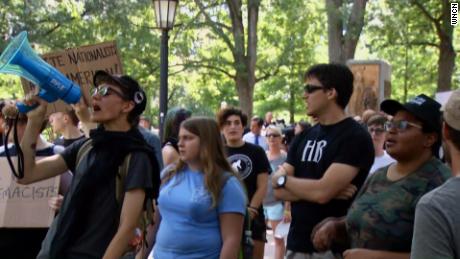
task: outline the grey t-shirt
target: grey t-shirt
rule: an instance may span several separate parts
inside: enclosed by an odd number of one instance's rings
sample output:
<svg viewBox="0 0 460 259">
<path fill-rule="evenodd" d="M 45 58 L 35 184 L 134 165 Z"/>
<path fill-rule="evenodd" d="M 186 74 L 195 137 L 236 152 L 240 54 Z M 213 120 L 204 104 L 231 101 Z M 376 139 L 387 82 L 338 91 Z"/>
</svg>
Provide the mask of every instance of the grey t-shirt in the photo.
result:
<svg viewBox="0 0 460 259">
<path fill-rule="evenodd" d="M 416 209 L 414 229 L 414 233 L 411 252 L 411 259 L 449 259 L 453 258 L 460 259 L 460 206 L 458 206 L 460 195 L 460 177 L 453 177 L 437 188 L 423 196 L 417 205 Z"/>
<path fill-rule="evenodd" d="M 280 202 L 274 196 L 274 191 L 272 185 L 272 180 L 271 173 L 268 178 L 267 191 L 263 201 L 263 205 L 266 206 L 272 205 L 278 203 L 276 202 Z M 287 153 L 281 153 L 279 157 L 275 159 L 271 160 L 269 160 L 272 172 L 276 172 L 278 169 L 278 167 L 284 163 L 287 157 Z"/>
</svg>

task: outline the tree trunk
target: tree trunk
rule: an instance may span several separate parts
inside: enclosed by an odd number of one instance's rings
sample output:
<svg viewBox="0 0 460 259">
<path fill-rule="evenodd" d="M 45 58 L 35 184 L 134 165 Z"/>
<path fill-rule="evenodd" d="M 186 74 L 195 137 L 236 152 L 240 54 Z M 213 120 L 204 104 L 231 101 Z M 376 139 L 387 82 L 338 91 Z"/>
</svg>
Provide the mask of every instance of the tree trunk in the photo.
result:
<svg viewBox="0 0 460 259">
<path fill-rule="evenodd" d="M 240 108 L 250 117 L 253 111 L 253 98 L 254 88 L 257 80 L 255 74 L 257 58 L 257 46 L 258 42 L 257 33 L 258 15 L 260 4 L 260 0 L 247 0 L 247 8 L 248 12 L 247 19 L 248 33 L 246 46 L 245 27 L 244 29 L 242 8 L 243 4 L 242 0 L 226 0 L 231 21 L 231 25 L 230 29 L 233 37 L 233 43 L 230 38 L 210 16 L 206 14 L 205 7 L 202 0 L 194 0 L 215 33 L 223 40 L 231 52 L 233 57 L 233 67 L 235 70 L 235 76 L 230 75 L 230 73 L 224 73 L 234 79 L 240 103 Z"/>
<path fill-rule="evenodd" d="M 238 72 L 235 79 L 235 82 L 237 87 L 237 91 L 241 110 L 250 118 L 252 117 L 253 103 L 253 88 L 249 85 L 249 81 L 247 76 Z"/>
<path fill-rule="evenodd" d="M 343 63 L 342 52 L 342 42 L 343 38 L 342 34 L 343 26 L 341 18 L 341 13 L 339 10 L 340 6 L 342 6 L 342 0 L 326 0 L 326 8 L 328 20 L 328 44 L 329 58 L 329 62 L 334 63 Z"/>
<path fill-rule="evenodd" d="M 256 76 L 255 74 L 257 58 L 257 46 L 258 40 L 257 33 L 258 15 L 260 3 L 260 0 L 249 0 L 248 5 L 248 40 L 247 51 L 248 49 L 247 58 L 247 72 L 248 78 L 247 89 L 249 100 L 250 106 L 242 105 L 241 100 L 240 103 L 241 108 L 245 111 L 248 116 L 252 117 L 253 109 L 253 98 L 254 90 L 256 82 Z"/>
<path fill-rule="evenodd" d="M 294 113 L 295 115 L 295 101 L 296 97 L 294 85 L 293 87 L 292 83 L 290 84 L 289 85 L 289 116 L 290 114 L 289 122 L 290 124 L 294 124 L 295 122 Z"/>
<path fill-rule="evenodd" d="M 456 54 L 453 45 L 453 26 L 450 25 L 450 0 L 442 0 L 442 12 L 438 18 L 431 14 L 428 9 L 426 9 L 422 3 L 416 0 L 412 0 L 411 3 L 415 5 L 423 14 L 430 22 L 434 24 L 439 40 L 439 48 L 438 69 L 437 92 L 446 91 L 450 90 L 451 86 L 452 76 L 455 65 L 455 60 Z"/>
<path fill-rule="evenodd" d="M 232 23 L 232 32 L 234 39 L 234 47 L 232 51 L 232 54 L 234 58 L 234 65 L 236 72 L 235 81 L 241 108 L 250 118 L 253 112 L 253 96 L 256 79 L 255 73 L 257 58 L 257 29 L 260 0 L 248 0 L 248 34 L 247 47 L 245 41 L 244 27 L 242 17 L 242 2 L 239 0 L 227 0 L 230 16 Z"/>
<path fill-rule="evenodd" d="M 440 48 L 440 53 L 438 63 L 438 73 L 437 88 L 437 92 L 447 91 L 451 90 L 452 77 L 455 64 L 455 60 L 456 54 L 454 50 L 452 45 L 452 41 L 445 39 L 441 39 Z"/>
<path fill-rule="evenodd" d="M 453 26 L 450 25 L 450 5 L 448 0 L 443 0 L 442 3 L 443 7 L 443 11 L 441 23 L 437 27 L 436 25 L 438 36 L 440 39 L 440 50 L 438 62 L 438 73 L 437 88 L 437 92 L 447 91 L 451 90 L 452 77 L 455 65 L 455 60 L 456 54 L 453 45 Z"/>
<path fill-rule="evenodd" d="M 406 42 L 405 47 L 405 58 L 404 77 L 404 84 L 403 99 L 404 104 L 407 100 L 408 94 L 408 90 L 409 72 L 409 53 L 408 55 L 409 50 L 409 46 Z"/>
<path fill-rule="evenodd" d="M 353 4 L 347 27 L 348 28 L 344 37 L 345 39 L 343 43 L 343 53 L 342 55 L 345 63 L 348 59 L 353 59 L 354 57 L 357 44 L 364 25 L 364 19 L 365 11 L 367 0 L 355 0 Z"/>
<path fill-rule="evenodd" d="M 342 0 L 326 0 L 326 8 L 328 19 L 328 38 L 329 62 L 334 63 L 340 63 L 345 64 L 348 59 L 353 59 L 358 41 L 364 24 L 364 17 L 367 0 L 354 0 L 350 15 L 345 27 L 342 21 L 344 13 L 340 11 L 344 4 Z M 343 34 L 344 26 L 346 30 L 345 34 Z"/>
</svg>

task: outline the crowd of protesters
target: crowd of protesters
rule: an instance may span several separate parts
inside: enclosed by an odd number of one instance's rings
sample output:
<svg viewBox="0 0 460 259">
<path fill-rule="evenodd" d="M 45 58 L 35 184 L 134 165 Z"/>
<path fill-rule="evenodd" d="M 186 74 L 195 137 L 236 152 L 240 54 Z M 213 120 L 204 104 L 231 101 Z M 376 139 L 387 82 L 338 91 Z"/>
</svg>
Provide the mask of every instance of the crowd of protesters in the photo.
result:
<svg viewBox="0 0 460 259">
<path fill-rule="evenodd" d="M 0 228 L 2 258 L 152 258 L 157 259 L 180 258 L 245 258 L 263 259 L 268 230 L 275 232 L 280 225 L 290 224 L 287 238 L 274 236 L 274 258 L 300 259 L 369 258 L 460 258 L 460 212 L 456 203 L 460 197 L 458 176 L 460 167 L 460 90 L 455 90 L 444 107 L 423 93 L 405 103 L 387 99 L 380 104 L 380 112 L 369 110 L 355 118 L 347 114 L 346 108 L 353 92 L 353 75 L 347 66 L 332 64 L 320 64 L 311 67 L 305 72 L 303 98 L 310 123 L 303 120 L 287 127 L 282 120 L 274 120 L 272 112 L 250 118 L 238 107 L 221 107 L 214 118 L 194 116 L 188 109 L 174 107 L 167 112 L 162 140 L 153 132 L 148 117 L 142 115 L 148 99 L 139 83 L 129 76 L 111 75 L 103 71 L 95 72 L 90 105 L 83 99 L 70 110 L 47 115 L 47 102 L 37 97 L 26 98 L 25 104 L 38 106 L 26 115 L 8 115 L 15 102 L 1 100 L 0 133 L 2 137 L 0 156 L 22 154 L 24 159 L 24 177 L 17 180 L 21 184 L 29 184 L 61 174 L 61 191 L 48 201 L 51 209 L 57 213 L 49 229 Z M 53 143 L 47 142 L 41 134 L 48 121 L 57 137 Z M 6 131 L 16 125 L 20 140 L 5 139 Z M 139 224 L 139 219 L 147 219 L 147 223 Z"/>
</svg>

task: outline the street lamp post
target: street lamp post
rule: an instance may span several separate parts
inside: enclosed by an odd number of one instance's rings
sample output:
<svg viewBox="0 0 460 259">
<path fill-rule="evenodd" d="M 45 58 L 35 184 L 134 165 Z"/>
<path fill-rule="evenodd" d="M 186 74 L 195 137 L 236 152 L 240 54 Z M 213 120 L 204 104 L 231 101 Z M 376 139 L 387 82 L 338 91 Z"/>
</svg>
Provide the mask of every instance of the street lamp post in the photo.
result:
<svg viewBox="0 0 460 259">
<path fill-rule="evenodd" d="M 168 38 L 169 40 L 168 30 L 162 30 L 161 42 L 160 57 L 160 100 L 159 123 L 159 132 L 160 138 L 163 142 L 164 124 L 166 115 L 168 108 L 168 103 L 167 105 L 168 99 Z"/>
<path fill-rule="evenodd" d="M 160 57 L 160 101 L 159 124 L 159 131 L 160 137 L 163 141 L 164 126 L 165 118 L 167 112 L 168 92 L 168 41 L 169 37 L 168 34 L 169 30 L 173 28 L 174 24 L 176 11 L 178 3 L 178 0 L 153 0 L 156 18 L 156 23 L 158 28 L 162 30 L 161 42 Z"/>
</svg>

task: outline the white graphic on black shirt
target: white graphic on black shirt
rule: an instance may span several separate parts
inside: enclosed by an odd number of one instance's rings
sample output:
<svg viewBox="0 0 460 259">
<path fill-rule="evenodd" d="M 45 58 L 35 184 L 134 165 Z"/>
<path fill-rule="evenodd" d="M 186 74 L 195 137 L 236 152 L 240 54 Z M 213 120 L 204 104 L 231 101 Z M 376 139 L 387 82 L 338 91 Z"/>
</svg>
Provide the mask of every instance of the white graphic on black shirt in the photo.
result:
<svg viewBox="0 0 460 259">
<path fill-rule="evenodd" d="M 242 154 L 236 154 L 229 157 L 228 156 L 228 160 L 232 166 L 233 169 L 238 172 L 242 180 L 243 179 L 244 179 L 250 175 L 253 167 L 251 159 L 247 156 Z"/>
<path fill-rule="evenodd" d="M 302 155 L 302 162 L 314 162 L 318 163 L 321 160 L 324 148 L 327 144 L 327 140 L 322 140 L 317 142 L 316 140 L 308 140 L 304 148 Z"/>
</svg>

